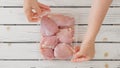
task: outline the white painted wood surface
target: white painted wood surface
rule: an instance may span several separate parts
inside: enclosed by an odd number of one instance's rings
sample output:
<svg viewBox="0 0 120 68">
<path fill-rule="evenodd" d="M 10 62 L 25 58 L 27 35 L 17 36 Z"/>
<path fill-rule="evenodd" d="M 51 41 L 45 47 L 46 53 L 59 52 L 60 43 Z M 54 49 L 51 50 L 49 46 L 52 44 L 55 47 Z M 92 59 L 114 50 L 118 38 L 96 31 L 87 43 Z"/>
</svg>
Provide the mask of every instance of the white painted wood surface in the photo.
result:
<svg viewBox="0 0 120 68">
<path fill-rule="evenodd" d="M 3 61 L 5 62 L 0 62 L 0 67 L 3 68 L 62 68 L 60 67 L 65 68 L 119 68 L 120 66 L 120 62 L 118 61 L 111 61 L 113 62 L 109 61 L 92 61 L 80 63 L 74 63 L 67 61 Z"/>
<path fill-rule="evenodd" d="M 7 42 L 5 41 L 10 42 L 39 42 L 41 37 L 40 30 L 40 26 L 32 26 L 20 25 L 18 26 L 0 26 L 0 41 L 3 42 L 1 41 L 5 42 L 3 41 Z M 96 39 L 97 42 L 119 42 L 120 40 L 120 38 L 118 38 L 120 34 L 120 26 L 109 26 L 103 25 L 100 30 Z M 78 40 L 76 41 L 81 41 L 83 39 L 84 35 L 85 34 L 87 30 L 87 26 L 83 26 L 83 25 L 81 26 L 77 26 L 75 29 L 75 41 Z"/>
<path fill-rule="evenodd" d="M 23 0 L 0 0 L 0 68 L 120 68 L 120 37 L 119 39 L 120 33 L 120 0 L 113 0 L 113 2 L 110 8 L 104 21 L 100 31 L 96 39 L 95 47 L 96 49 L 96 54 L 93 60 L 81 63 L 73 63 L 68 60 L 55 60 L 51 61 L 47 60 L 44 60 L 40 54 L 39 49 L 40 33 L 39 29 L 40 25 L 39 21 L 38 23 L 29 23 L 26 18 L 22 9 L 21 6 L 23 6 Z M 75 17 L 76 21 L 76 24 L 77 24 L 81 24 L 78 26 L 76 25 L 75 33 L 75 41 L 81 41 L 86 31 L 87 25 L 85 24 L 88 24 L 87 21 L 88 16 L 90 7 L 92 2 L 92 0 L 47 0 L 38 0 L 41 2 L 48 5 L 52 6 L 52 8 L 51 8 L 53 13 L 61 13 L 67 15 L 69 15 Z M 78 45 L 80 45 L 80 43 L 75 43 Z M 62 8 L 59 7 L 61 6 Z"/>
<path fill-rule="evenodd" d="M 38 0 L 39 2 L 52 6 L 90 6 L 92 2 L 92 0 L 68 0 L 70 1 L 66 0 Z M 0 6 L 22 6 L 23 5 L 23 1 L 25 0 L 1 0 L 0 2 L 1 2 Z M 113 1 L 112 5 L 115 6 L 120 6 L 120 0 L 113 0 Z"/>
<path fill-rule="evenodd" d="M 0 59 L 44 59 L 40 53 L 39 50 L 39 43 L 3 43 L 1 44 L 0 45 Z M 120 49 L 119 45 L 120 47 L 119 43 L 111 43 L 113 44 L 109 43 L 103 43 L 105 44 L 101 43 L 96 43 L 95 46 L 96 50 L 96 54 L 94 58 L 95 59 L 120 59 Z M 78 44 L 73 44 L 76 45 L 80 45 L 80 43 L 76 43 Z"/>
<path fill-rule="evenodd" d="M 0 8 L 0 13 L 1 19 L 0 20 L 0 24 L 40 24 L 38 23 L 29 23 L 26 18 L 23 11 L 23 8 Z M 87 19 L 88 19 L 89 9 L 91 8 L 53 8 L 51 9 L 53 13 L 61 13 L 67 15 L 69 15 L 75 17 L 76 21 L 76 24 L 88 24 Z M 103 23 L 104 24 L 120 24 L 120 8 L 110 8 L 110 10 L 109 10 L 107 15 Z"/>
</svg>

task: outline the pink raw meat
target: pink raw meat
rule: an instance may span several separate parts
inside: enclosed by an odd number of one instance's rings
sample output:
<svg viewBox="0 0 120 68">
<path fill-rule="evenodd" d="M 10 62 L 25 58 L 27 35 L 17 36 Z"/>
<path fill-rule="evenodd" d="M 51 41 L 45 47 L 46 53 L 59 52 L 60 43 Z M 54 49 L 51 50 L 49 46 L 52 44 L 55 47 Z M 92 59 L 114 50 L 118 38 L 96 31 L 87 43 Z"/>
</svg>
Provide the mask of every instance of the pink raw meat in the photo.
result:
<svg viewBox="0 0 120 68">
<path fill-rule="evenodd" d="M 66 29 L 61 29 L 59 33 L 57 33 L 57 36 L 60 41 L 60 42 L 67 43 L 72 43 L 73 39 L 73 37 L 74 31 L 70 28 L 64 28 Z"/>
<path fill-rule="evenodd" d="M 61 27 L 70 27 L 74 26 L 74 23 L 75 21 L 73 17 L 65 16 L 61 14 L 49 14 L 48 17 L 54 21 L 55 21 L 56 24 Z"/>
<path fill-rule="evenodd" d="M 42 55 L 45 59 L 55 59 L 53 58 L 62 59 L 68 59 L 73 56 L 73 54 L 79 51 L 80 50 L 79 46 L 74 47 L 74 48 L 70 45 L 73 41 L 74 31 L 74 25 L 75 21 L 74 18 L 67 16 L 65 16 L 61 14 L 49 14 L 47 15 L 42 17 L 41 22 L 41 30 L 40 30 L 42 34 L 42 38 L 43 37 L 40 43 L 40 51 Z"/>
<path fill-rule="evenodd" d="M 44 16 L 43 16 L 41 20 L 41 29 L 40 29 L 43 36 L 51 36 L 58 32 L 59 30 L 57 24 L 54 24 L 56 23 L 49 18 L 50 17 Z"/>
<path fill-rule="evenodd" d="M 54 53 L 53 49 L 49 48 L 40 48 L 40 51 L 42 55 L 45 59 L 54 59 Z"/>
<path fill-rule="evenodd" d="M 73 48 L 69 45 L 65 43 L 61 43 L 57 45 L 54 50 L 54 54 L 55 58 L 60 59 L 67 59 L 71 57 L 72 57 L 73 53 Z"/>
<path fill-rule="evenodd" d="M 49 36 L 47 37 L 43 37 L 40 43 L 40 46 L 43 48 L 50 48 L 54 49 L 55 47 L 58 43 L 58 38 L 55 36 Z"/>
</svg>

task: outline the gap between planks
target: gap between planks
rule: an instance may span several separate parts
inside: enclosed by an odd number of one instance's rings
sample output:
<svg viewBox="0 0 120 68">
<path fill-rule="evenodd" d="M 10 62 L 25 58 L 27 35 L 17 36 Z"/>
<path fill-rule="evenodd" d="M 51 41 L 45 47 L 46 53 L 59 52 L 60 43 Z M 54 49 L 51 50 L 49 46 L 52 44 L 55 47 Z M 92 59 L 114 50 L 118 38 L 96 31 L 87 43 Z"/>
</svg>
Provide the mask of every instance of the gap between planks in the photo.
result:
<svg viewBox="0 0 120 68">
<path fill-rule="evenodd" d="M 0 61 L 50 61 L 52 60 L 40 59 L 0 59 Z M 91 61 L 120 61 L 120 59 L 91 59 L 93 60 L 88 60 Z M 51 61 L 70 61 L 70 59 L 63 59 L 65 60 L 61 59 L 54 59 Z"/>
<path fill-rule="evenodd" d="M 9 43 L 7 44 L 12 43 L 14 44 L 15 43 L 23 44 L 21 43 L 41 43 L 38 41 L 25 41 L 13 42 L 1 41 L 0 42 L 1 43 Z M 98 41 L 94 43 L 96 43 L 120 43 L 120 42 L 115 42 L 111 41 L 111 42 L 110 41 L 106 42 L 107 41 L 103 42 L 100 42 Z M 83 43 L 79 41 L 77 42 L 72 42 L 75 43 Z"/>
<path fill-rule="evenodd" d="M 49 6 L 52 8 L 91 8 L 91 6 Z M 0 8 L 23 8 L 23 6 L 0 6 Z M 110 8 L 120 8 L 120 6 L 110 6 Z"/>
<path fill-rule="evenodd" d="M 40 26 L 40 24 L 0 24 L 0 26 Z M 120 24 L 102 24 L 102 26 L 120 26 Z M 87 26 L 89 24 L 76 24 L 74 25 L 83 26 Z"/>
</svg>

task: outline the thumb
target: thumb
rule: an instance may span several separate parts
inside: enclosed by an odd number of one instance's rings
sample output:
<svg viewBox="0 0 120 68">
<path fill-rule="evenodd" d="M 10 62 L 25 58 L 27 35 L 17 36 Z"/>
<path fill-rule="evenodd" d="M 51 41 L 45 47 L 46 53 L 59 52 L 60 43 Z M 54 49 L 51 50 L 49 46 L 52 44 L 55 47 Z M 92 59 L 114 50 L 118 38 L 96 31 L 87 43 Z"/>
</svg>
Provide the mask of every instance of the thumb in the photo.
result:
<svg viewBox="0 0 120 68">
<path fill-rule="evenodd" d="M 86 58 L 86 56 L 85 56 L 80 52 L 78 52 L 78 53 L 74 55 L 74 57 L 70 60 L 73 62 L 80 62 L 88 60 Z"/>
<path fill-rule="evenodd" d="M 38 2 L 38 6 L 45 9 L 50 10 L 50 7 L 41 3 Z"/>
<path fill-rule="evenodd" d="M 81 57 L 82 56 L 81 52 L 77 52 L 77 53 L 73 55 L 73 59 L 76 59 Z"/>
<path fill-rule="evenodd" d="M 79 52 L 75 53 L 77 54 L 74 54 L 72 59 L 71 60 L 72 62 L 76 62 L 76 60 L 77 60 L 83 55 Z"/>
<path fill-rule="evenodd" d="M 42 9 L 37 6 L 34 7 L 35 13 L 38 13 L 36 14 L 40 15 L 42 11 L 40 10 Z"/>
<path fill-rule="evenodd" d="M 74 46 L 74 49 L 75 53 L 79 52 L 80 50 L 80 46 L 76 45 L 78 46 Z"/>
</svg>

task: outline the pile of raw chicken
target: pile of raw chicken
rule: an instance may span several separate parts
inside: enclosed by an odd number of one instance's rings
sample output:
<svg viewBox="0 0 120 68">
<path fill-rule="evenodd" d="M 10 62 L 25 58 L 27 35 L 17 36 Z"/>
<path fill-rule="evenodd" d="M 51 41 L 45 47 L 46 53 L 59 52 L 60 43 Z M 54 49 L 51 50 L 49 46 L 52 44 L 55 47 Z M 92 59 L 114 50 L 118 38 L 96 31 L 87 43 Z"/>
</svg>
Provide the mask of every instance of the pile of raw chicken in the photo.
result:
<svg viewBox="0 0 120 68">
<path fill-rule="evenodd" d="M 41 20 L 41 25 L 40 29 L 41 28 L 40 30 L 42 35 L 42 38 L 40 42 L 40 51 L 42 55 L 45 59 L 55 59 L 53 58 L 60 59 L 67 59 L 72 57 L 75 51 L 75 48 L 71 45 L 73 41 L 74 31 L 74 25 L 75 21 L 73 17 L 67 16 L 60 14 L 48 14 L 44 16 L 43 16 Z"/>
</svg>

